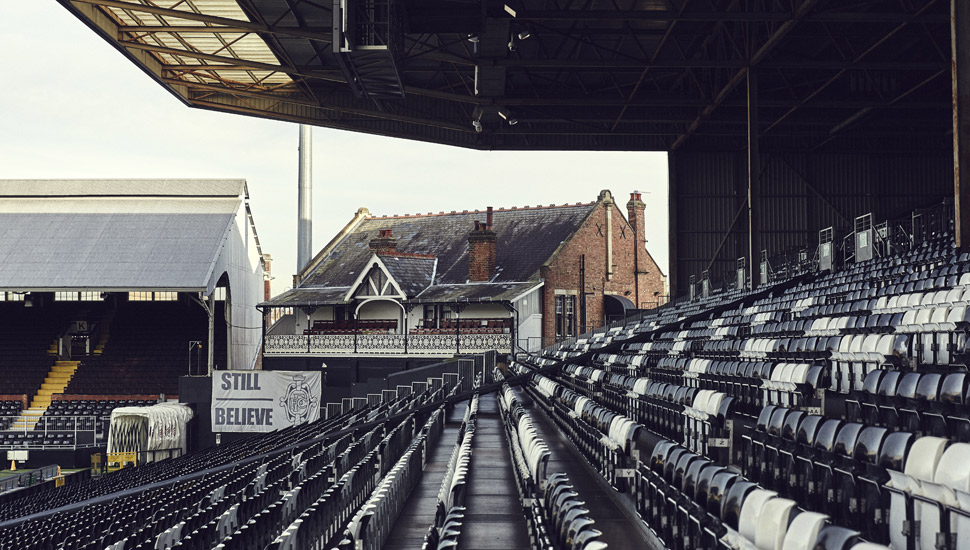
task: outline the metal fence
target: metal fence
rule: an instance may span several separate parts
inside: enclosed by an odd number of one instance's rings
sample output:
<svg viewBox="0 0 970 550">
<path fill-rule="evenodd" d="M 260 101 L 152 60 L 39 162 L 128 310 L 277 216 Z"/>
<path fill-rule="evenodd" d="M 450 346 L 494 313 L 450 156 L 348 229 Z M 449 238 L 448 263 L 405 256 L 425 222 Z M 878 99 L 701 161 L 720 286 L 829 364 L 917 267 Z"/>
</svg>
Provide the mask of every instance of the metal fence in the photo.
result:
<svg viewBox="0 0 970 550">
<path fill-rule="evenodd" d="M 10 427 L 0 431 L 0 449 L 52 449 L 70 447 L 88 447 L 104 445 L 107 441 L 110 418 L 108 415 L 98 416 L 85 415 L 81 416 L 41 416 L 34 426 L 23 425 L 18 427 L 12 426 L 23 417 L 17 415 L 12 416 L 0 416 L 0 425 L 6 425 Z"/>
<path fill-rule="evenodd" d="M 267 335 L 265 345 L 265 355 L 346 355 L 350 354 L 379 355 L 445 356 L 457 354 L 475 354 L 493 350 L 509 353 L 512 344 L 511 335 L 507 333 L 474 333 L 470 334 L 413 335 L 379 334 L 292 335 Z"/>
</svg>

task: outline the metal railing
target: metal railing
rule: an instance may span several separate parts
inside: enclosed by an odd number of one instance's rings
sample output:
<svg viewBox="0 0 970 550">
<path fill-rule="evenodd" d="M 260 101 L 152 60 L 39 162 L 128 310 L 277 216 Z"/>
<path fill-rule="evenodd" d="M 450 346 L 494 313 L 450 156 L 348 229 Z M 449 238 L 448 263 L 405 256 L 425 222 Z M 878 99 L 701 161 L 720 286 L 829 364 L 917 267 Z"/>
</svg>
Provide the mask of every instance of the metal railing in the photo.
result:
<svg viewBox="0 0 970 550">
<path fill-rule="evenodd" d="M 874 245 L 880 246 L 878 255 L 890 255 L 909 251 L 921 243 L 955 235 L 954 204 L 950 197 L 941 202 L 916 209 L 904 216 L 874 223 Z M 818 243 L 807 243 L 771 255 L 767 258 L 768 272 L 762 284 L 783 281 L 818 269 Z M 837 271 L 855 262 L 855 228 L 851 225 L 832 228 L 834 234 L 833 269 Z M 737 270 L 719 273 L 708 273 L 709 288 L 712 295 L 737 289 Z M 689 298 L 689 288 L 683 294 L 672 301 L 679 302 Z M 698 278 L 697 283 L 699 297 L 702 280 Z M 759 269 L 761 266 L 746 266 L 750 269 Z"/>
<path fill-rule="evenodd" d="M 0 431 L 0 449 L 51 449 L 55 448 L 100 446 L 106 443 L 108 434 L 110 417 L 106 415 L 59 415 L 41 416 L 34 426 L 24 423 L 20 415 L 0 416 L 0 425 L 10 426 Z M 18 422 L 23 425 L 15 426 Z"/>
<path fill-rule="evenodd" d="M 0 478 L 0 493 L 4 493 L 18 488 L 27 487 L 44 482 L 58 475 L 59 469 L 56 464 L 49 465 Z"/>
<path fill-rule="evenodd" d="M 351 354 L 374 355 L 404 355 L 446 356 L 458 354 L 474 354 L 494 350 L 501 352 L 510 352 L 512 345 L 511 335 L 507 333 L 470 333 L 465 334 L 370 334 L 294 335 L 267 335 L 264 350 L 265 355 L 346 355 Z"/>
</svg>

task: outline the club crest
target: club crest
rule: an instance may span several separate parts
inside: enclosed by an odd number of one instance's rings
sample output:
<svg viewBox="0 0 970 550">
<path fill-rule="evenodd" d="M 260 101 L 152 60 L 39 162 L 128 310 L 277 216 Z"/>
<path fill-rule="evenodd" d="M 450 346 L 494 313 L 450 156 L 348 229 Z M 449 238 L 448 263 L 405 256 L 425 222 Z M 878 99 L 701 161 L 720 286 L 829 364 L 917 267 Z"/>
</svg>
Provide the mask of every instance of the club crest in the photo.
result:
<svg viewBox="0 0 970 550">
<path fill-rule="evenodd" d="M 316 407 L 318 399 L 311 395 L 310 387 L 306 382 L 306 377 L 300 373 L 292 376 L 291 382 L 288 386 L 285 395 L 280 398 L 279 406 L 283 407 L 288 419 L 291 423 L 299 423 L 306 422 L 309 418 L 314 407 Z"/>
</svg>

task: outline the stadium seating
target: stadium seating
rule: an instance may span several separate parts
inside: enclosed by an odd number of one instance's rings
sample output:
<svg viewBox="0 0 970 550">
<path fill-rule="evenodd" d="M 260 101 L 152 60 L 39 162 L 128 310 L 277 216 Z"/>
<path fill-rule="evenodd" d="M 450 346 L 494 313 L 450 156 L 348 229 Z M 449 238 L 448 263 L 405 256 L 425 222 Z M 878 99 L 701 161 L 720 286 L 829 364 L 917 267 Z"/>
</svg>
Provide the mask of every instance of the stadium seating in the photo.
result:
<svg viewBox="0 0 970 550">
<path fill-rule="evenodd" d="M 53 488 L 7 503 L 0 512 L 0 521 L 14 520 L 9 527 L 0 528 L 0 547 L 65 548 L 214 548 L 264 548 L 271 544 L 282 545 L 295 534 L 289 523 L 301 521 L 303 537 L 313 532 L 305 515 L 318 508 L 328 518 L 322 531 L 339 540 L 348 535 L 368 537 L 378 525 L 356 516 L 366 502 L 373 506 L 382 504 L 371 498 L 375 486 L 392 493 L 407 468 L 420 464 L 422 444 L 440 433 L 442 411 L 433 411 L 422 427 L 415 424 L 414 408 L 438 400 L 456 388 L 444 387 L 400 397 L 367 411 L 354 410 L 335 418 L 266 434 L 173 459 L 120 470 L 112 474 L 64 488 Z M 48 512 L 74 503 L 88 503 L 41 519 L 29 519 L 31 514 Z M 363 422 L 375 426 L 365 433 L 353 428 Z M 379 466 L 380 476 L 364 475 Z M 341 432 L 346 434 L 329 439 L 324 434 Z M 395 415 L 400 419 L 389 423 L 382 421 Z M 328 494 L 338 498 L 320 502 Z"/>
<path fill-rule="evenodd" d="M 749 542 L 763 549 L 773 535 L 786 548 L 849 547 L 866 541 L 901 548 L 961 548 L 970 537 L 964 469 L 954 467 L 970 442 L 967 301 L 970 297 L 970 256 L 955 254 L 949 237 L 919 243 L 900 254 L 851 265 L 841 271 L 804 275 L 777 285 L 671 305 L 543 351 L 518 368 L 522 374 L 563 361 L 562 371 L 532 376 L 528 391 L 548 401 L 559 426 L 604 474 L 636 464 L 610 432 L 608 421 L 620 415 L 639 425 L 638 431 L 667 441 L 653 447 L 655 458 L 635 469 L 639 476 L 631 486 L 645 521 L 671 547 L 715 546 L 729 540 L 738 548 Z M 807 536 L 793 547 L 777 529 L 765 531 L 743 517 L 772 517 L 775 525 L 800 525 Z M 948 453 L 944 471 L 933 462 Z M 711 402 L 730 406 L 718 415 Z M 611 479 L 619 491 L 626 489 L 620 479 Z M 758 500 L 774 503 L 767 510 Z M 729 500 L 735 512 L 723 508 Z"/>
<path fill-rule="evenodd" d="M 599 539 L 602 534 L 596 527 L 581 493 L 577 491 L 564 472 L 548 472 L 549 450 L 544 441 L 538 436 L 531 417 L 521 404 L 516 391 L 504 383 L 500 396 L 503 421 L 508 439 L 514 458 L 512 467 L 520 497 L 525 504 L 524 508 L 531 539 L 535 548 L 573 548 L 585 550 L 600 550 L 608 546 Z"/>
<path fill-rule="evenodd" d="M 110 326 L 110 335 L 101 354 L 85 357 L 64 393 L 71 394 L 117 395 L 126 394 L 159 394 L 174 395 L 178 393 L 178 376 L 189 374 L 187 345 L 189 341 L 207 341 L 207 317 L 198 305 L 173 302 L 129 302 L 119 306 Z M 225 357 L 225 330 L 217 330 L 215 357 Z M 199 372 L 205 372 L 207 353 L 201 353 L 197 359 L 201 363 L 193 366 Z M 222 302 L 217 302 L 216 316 L 221 315 Z"/>
<path fill-rule="evenodd" d="M 55 361 L 56 357 L 50 353 L 52 346 L 56 346 L 56 338 L 63 329 L 60 316 L 37 308 L 25 307 L 23 302 L 0 302 L 0 394 L 25 394 L 29 396 L 36 394 Z M 57 347 L 53 347 L 55 355 Z"/>
<path fill-rule="evenodd" d="M 471 498 L 478 467 L 495 464 L 495 447 L 482 447 L 489 419 L 497 418 L 515 500 L 509 506 L 533 548 L 602 550 L 616 528 L 649 533 L 658 545 L 674 548 L 871 550 L 888 546 L 909 550 L 964 550 L 970 547 L 970 377 L 967 371 L 970 292 L 970 256 L 956 255 L 946 238 L 915 244 L 911 250 L 853 265 L 837 272 L 808 273 L 750 290 L 718 293 L 646 312 L 527 357 L 512 358 L 509 369 L 494 371 L 495 384 L 466 380 L 460 404 L 441 405 L 446 394 L 457 400 L 459 385 L 452 377 L 435 386 L 422 379 L 398 388 L 345 399 L 322 421 L 111 474 L 104 478 L 16 499 L 0 508 L 0 546 L 48 548 L 220 548 L 224 549 L 387 548 L 399 516 L 429 500 L 430 519 L 417 525 L 424 549 L 472 548 L 482 499 Z M 574 455 L 609 498 L 593 493 L 587 480 L 558 470 L 565 462 L 557 443 Z M 433 493 L 415 501 L 410 496 L 432 470 L 425 468 L 438 447 Z M 605 523 L 597 514 L 606 500 L 629 504 L 628 515 Z M 58 427 L 62 408 L 56 406 L 43 421 Z"/>
</svg>

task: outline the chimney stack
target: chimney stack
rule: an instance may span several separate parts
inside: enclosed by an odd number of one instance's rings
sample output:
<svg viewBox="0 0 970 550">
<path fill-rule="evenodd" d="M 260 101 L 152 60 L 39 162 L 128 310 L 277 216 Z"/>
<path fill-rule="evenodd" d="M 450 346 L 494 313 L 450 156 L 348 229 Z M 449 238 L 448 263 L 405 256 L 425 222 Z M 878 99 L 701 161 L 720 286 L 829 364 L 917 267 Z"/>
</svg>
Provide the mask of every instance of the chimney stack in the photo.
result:
<svg viewBox="0 0 970 550">
<path fill-rule="evenodd" d="M 369 246 L 372 251 L 378 255 L 382 255 L 396 252 L 396 238 L 392 237 L 392 229 L 381 229 L 377 238 L 373 239 L 369 242 Z"/>
<path fill-rule="evenodd" d="M 263 254 L 264 268 L 264 301 L 269 301 L 272 297 L 271 285 L 272 277 L 272 256 L 269 254 Z"/>
<path fill-rule="evenodd" d="M 475 222 L 474 230 L 468 234 L 469 256 L 468 281 L 473 282 L 485 282 L 491 280 L 494 274 L 496 265 L 496 235 L 492 228 L 492 207 L 488 207 L 486 220 L 484 224 L 479 221 Z"/>
<path fill-rule="evenodd" d="M 641 287 L 647 284 L 646 275 L 646 267 L 647 255 L 645 245 L 645 204 L 641 198 L 641 193 L 635 190 L 631 195 L 627 205 L 629 222 L 635 231 L 634 238 L 634 302 L 637 308 L 641 307 Z"/>
<path fill-rule="evenodd" d="M 629 222 L 636 232 L 637 243 L 645 243 L 645 218 L 644 220 L 645 204 L 641 198 L 641 193 L 637 191 L 631 192 L 630 200 L 627 204 Z"/>
</svg>

